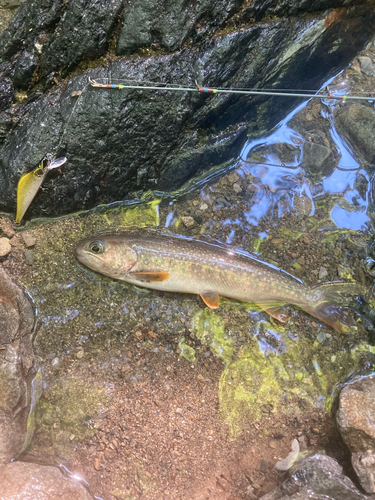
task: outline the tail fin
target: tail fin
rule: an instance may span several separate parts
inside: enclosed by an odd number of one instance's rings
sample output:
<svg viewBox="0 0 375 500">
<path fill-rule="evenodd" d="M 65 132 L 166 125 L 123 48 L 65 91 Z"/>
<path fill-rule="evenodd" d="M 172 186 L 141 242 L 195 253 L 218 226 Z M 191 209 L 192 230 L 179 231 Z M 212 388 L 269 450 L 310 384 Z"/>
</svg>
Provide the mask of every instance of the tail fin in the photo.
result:
<svg viewBox="0 0 375 500">
<path fill-rule="evenodd" d="M 326 323 L 338 332 L 344 332 L 346 328 L 342 325 L 353 326 L 356 324 L 354 319 L 350 316 L 348 306 L 352 301 L 354 296 L 365 295 L 365 289 L 361 285 L 354 283 L 329 283 L 312 288 L 308 294 L 308 302 L 307 306 L 302 306 L 303 309 L 311 315 Z"/>
</svg>

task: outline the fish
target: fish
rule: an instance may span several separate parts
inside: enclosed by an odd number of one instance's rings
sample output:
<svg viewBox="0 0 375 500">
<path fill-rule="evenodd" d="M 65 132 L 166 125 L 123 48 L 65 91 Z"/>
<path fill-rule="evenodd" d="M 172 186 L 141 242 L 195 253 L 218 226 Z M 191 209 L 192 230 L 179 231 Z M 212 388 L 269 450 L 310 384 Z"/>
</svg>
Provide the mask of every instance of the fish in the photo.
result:
<svg viewBox="0 0 375 500">
<path fill-rule="evenodd" d="M 282 323 L 287 320 L 280 305 L 290 304 L 299 308 L 327 324 L 340 333 L 346 330 L 343 325 L 353 324 L 347 313 L 347 296 L 364 295 L 364 288 L 356 283 L 333 282 L 309 288 L 301 280 L 272 264 L 262 260 L 255 255 L 234 249 L 228 245 L 175 235 L 155 233 L 149 231 L 120 233 L 122 234 L 104 234 L 83 239 L 76 246 L 75 253 L 78 260 L 87 267 L 108 277 L 135 285 L 161 291 L 198 294 L 209 308 L 218 309 L 220 296 L 256 304 Z"/>
</svg>

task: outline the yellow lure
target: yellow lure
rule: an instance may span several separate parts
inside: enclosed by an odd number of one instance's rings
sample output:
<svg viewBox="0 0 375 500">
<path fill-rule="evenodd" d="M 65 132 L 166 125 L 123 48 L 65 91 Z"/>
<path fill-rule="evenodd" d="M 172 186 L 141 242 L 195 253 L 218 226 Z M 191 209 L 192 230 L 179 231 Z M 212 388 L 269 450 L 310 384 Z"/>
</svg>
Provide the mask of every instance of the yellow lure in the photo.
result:
<svg viewBox="0 0 375 500">
<path fill-rule="evenodd" d="M 53 161 L 46 157 L 42 161 L 38 167 L 31 172 L 23 174 L 19 180 L 17 188 L 17 202 L 16 223 L 18 224 L 22 221 L 23 217 L 41 186 L 49 170 L 56 168 L 65 163 L 67 159 L 63 157 Z"/>
</svg>

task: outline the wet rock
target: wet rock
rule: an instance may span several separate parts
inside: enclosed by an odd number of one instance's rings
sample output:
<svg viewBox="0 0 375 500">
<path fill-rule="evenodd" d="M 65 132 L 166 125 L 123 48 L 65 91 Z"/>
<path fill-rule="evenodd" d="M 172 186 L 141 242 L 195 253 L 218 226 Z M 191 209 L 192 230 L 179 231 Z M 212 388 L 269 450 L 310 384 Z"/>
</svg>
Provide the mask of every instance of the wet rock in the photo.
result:
<svg viewBox="0 0 375 500">
<path fill-rule="evenodd" d="M 166 82 L 195 89 L 196 83 L 216 87 L 285 87 L 316 88 L 353 58 L 368 40 L 375 19 L 375 12 L 370 7 L 354 5 L 350 15 L 343 9 L 332 11 L 334 15 L 318 10 L 313 20 L 302 15 L 295 19 L 270 19 L 258 25 L 252 22 L 237 31 L 234 28 L 208 37 L 214 19 L 227 19 L 242 2 L 216 3 L 210 10 L 211 0 L 200 1 L 195 8 L 203 29 L 208 29 L 206 38 L 192 37 L 192 45 L 172 54 L 153 54 L 152 56 L 117 60 L 104 66 L 92 61 L 94 68 L 69 81 L 65 89 L 56 89 L 40 97 L 28 90 L 26 102 L 17 106 L 12 130 L 7 135 L 0 151 L 0 209 L 14 211 L 16 205 L 16 185 L 21 174 L 36 167 L 46 153 L 69 158 L 60 176 L 56 171 L 44 184 L 44 190 L 38 193 L 28 215 L 57 215 L 125 198 L 135 191 L 154 189 L 175 190 L 197 173 L 212 167 L 226 168 L 247 141 L 247 129 L 256 130 L 261 119 L 263 130 L 274 126 L 298 102 L 288 98 L 249 98 L 243 95 L 202 95 L 201 93 L 94 89 L 88 86 L 88 77 L 102 81 L 123 81 L 124 75 L 131 80 Z M 84 58 L 84 65 L 106 53 L 109 40 L 113 36 L 113 45 L 117 42 L 116 17 L 122 9 L 120 0 L 111 3 L 91 1 L 35 0 L 23 3 L 6 31 L 0 36 L 0 55 L 6 68 L 0 84 L 10 87 L 5 93 L 0 92 L 7 110 L 14 100 L 14 81 L 25 88 L 39 79 L 39 89 L 56 84 L 60 71 L 64 76 Z M 181 19 L 194 8 L 181 3 L 166 11 L 162 22 L 173 24 L 171 18 Z M 125 23 L 141 3 L 123 4 L 123 18 Z M 331 2 L 318 2 L 321 10 Z M 215 12 L 216 4 L 222 9 L 220 16 Z M 143 26 L 134 26 L 134 31 L 142 32 Z M 353 44 L 346 44 L 350 34 Z M 31 77 L 32 64 L 36 69 Z M 259 9 L 264 2 L 256 2 Z M 265 11 L 272 11 L 269 3 Z"/>
<path fill-rule="evenodd" d="M 63 475 L 57 467 L 41 465 L 33 463 L 17 462 L 12 462 L 0 468 L 0 496 L 2 500 L 23 500 L 27 499 L 38 500 L 54 499 L 65 500 L 92 500 L 93 498 L 82 484 L 69 477 Z"/>
<path fill-rule="evenodd" d="M 350 479 L 343 474 L 342 468 L 334 459 L 323 454 L 317 454 L 306 458 L 298 460 L 289 472 L 290 478 L 281 486 L 277 488 L 272 492 L 262 497 L 262 500 L 306 500 L 310 499 L 319 500 L 365 500 L 367 497 L 360 492 L 354 485 Z"/>
<path fill-rule="evenodd" d="M 333 171 L 334 165 L 334 159 L 332 151 L 328 148 L 322 145 L 310 142 L 305 141 L 303 145 L 303 153 L 302 166 L 306 172 L 314 176 L 317 175 L 329 175 Z"/>
<path fill-rule="evenodd" d="M 0 377 L 1 381 L 0 394 L 0 464 L 8 462 L 21 451 L 26 436 L 27 422 L 31 401 L 31 383 L 36 371 L 32 348 L 31 337 L 34 326 L 34 310 L 29 298 L 25 294 L 7 275 L 0 267 L 0 346 L 5 348 L 0 351 Z"/>
<path fill-rule="evenodd" d="M 361 72 L 365 74 L 367 76 L 372 76 L 374 73 L 374 67 L 372 61 L 369 57 L 363 56 L 358 58 L 360 64 Z"/>
<path fill-rule="evenodd" d="M 336 415 L 336 421 L 342 437 L 352 453 L 352 464 L 362 486 L 367 493 L 375 493 L 375 375 L 370 376 L 357 377 L 343 387 L 340 393 L 339 400 L 339 406 Z"/>
<path fill-rule="evenodd" d="M 19 7 L 25 0 L 0 0 L 0 8 L 9 9 L 14 9 Z"/>
<path fill-rule="evenodd" d="M 175 50 L 181 47 L 189 36 L 197 36 L 197 31 L 201 36 L 212 28 L 220 26 L 233 14 L 237 11 L 243 2 L 242 0 L 205 0 L 195 3 L 187 3 L 183 0 L 177 0 L 172 3 L 168 0 L 140 0 L 136 2 L 130 2 L 123 11 L 123 23 L 117 45 L 117 54 L 120 55 L 135 51 L 140 48 L 152 45 L 170 50 Z"/>
<path fill-rule="evenodd" d="M 355 150 L 358 154 L 366 159 L 369 163 L 375 163 L 375 144 L 373 138 L 375 134 L 375 112 L 372 107 L 356 103 L 349 107 L 345 107 L 340 109 L 335 116 L 335 123 L 339 132 L 345 139 Z"/>
</svg>

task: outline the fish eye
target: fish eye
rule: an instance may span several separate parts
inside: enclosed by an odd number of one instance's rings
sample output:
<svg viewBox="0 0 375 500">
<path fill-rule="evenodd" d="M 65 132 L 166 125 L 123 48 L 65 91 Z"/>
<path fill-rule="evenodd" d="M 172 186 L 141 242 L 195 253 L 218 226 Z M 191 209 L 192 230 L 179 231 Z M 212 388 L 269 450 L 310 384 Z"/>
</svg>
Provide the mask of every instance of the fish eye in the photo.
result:
<svg viewBox="0 0 375 500">
<path fill-rule="evenodd" d="M 91 243 L 90 242 L 89 249 L 92 253 L 97 254 L 103 253 L 105 249 L 104 244 L 100 241 L 95 241 Z"/>
</svg>

